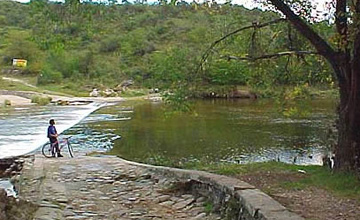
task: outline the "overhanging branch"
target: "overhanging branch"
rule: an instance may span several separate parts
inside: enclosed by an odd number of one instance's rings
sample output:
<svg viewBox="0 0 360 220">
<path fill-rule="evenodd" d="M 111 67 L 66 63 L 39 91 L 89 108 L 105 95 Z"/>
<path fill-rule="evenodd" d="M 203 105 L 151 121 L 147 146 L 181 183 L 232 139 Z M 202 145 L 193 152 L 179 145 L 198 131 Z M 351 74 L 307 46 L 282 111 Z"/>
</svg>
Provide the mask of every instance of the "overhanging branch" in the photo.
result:
<svg viewBox="0 0 360 220">
<path fill-rule="evenodd" d="M 281 52 L 277 53 L 264 55 L 257 57 L 244 57 L 230 56 L 228 55 L 220 57 L 225 58 L 228 60 L 239 60 L 254 61 L 258 60 L 267 59 L 276 58 L 284 56 L 290 56 L 297 55 L 295 56 L 308 55 L 319 55 L 319 53 L 318 52 L 308 51 L 284 51 L 286 52 Z"/>
<path fill-rule="evenodd" d="M 222 41 L 229 37 L 234 35 L 242 31 L 253 28 L 260 28 L 264 27 L 281 22 L 285 22 L 286 20 L 287 19 L 279 18 L 281 19 L 277 19 L 264 23 L 260 24 L 255 22 L 251 25 L 240 28 L 229 33 L 225 35 L 219 39 L 213 42 L 210 46 L 205 52 L 202 57 L 200 63 L 196 72 L 198 73 L 200 70 L 202 66 L 206 61 L 209 56 L 213 50 L 214 47 Z"/>
<path fill-rule="evenodd" d="M 335 52 L 331 46 L 312 29 L 308 24 L 292 11 L 288 5 L 282 0 L 270 0 L 271 3 L 279 10 L 283 13 L 295 28 L 306 38 L 307 38 L 320 54 L 329 59 L 333 59 Z"/>
</svg>

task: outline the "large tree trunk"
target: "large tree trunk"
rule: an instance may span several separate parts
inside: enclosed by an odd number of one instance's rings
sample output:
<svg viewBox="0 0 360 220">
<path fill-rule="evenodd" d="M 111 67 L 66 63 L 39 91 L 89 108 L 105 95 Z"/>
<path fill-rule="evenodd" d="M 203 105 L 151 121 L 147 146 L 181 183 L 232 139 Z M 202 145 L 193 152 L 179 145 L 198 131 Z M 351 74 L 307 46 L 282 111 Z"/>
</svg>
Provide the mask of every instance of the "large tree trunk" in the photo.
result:
<svg viewBox="0 0 360 220">
<path fill-rule="evenodd" d="M 339 109 L 338 132 L 338 143 L 335 149 L 335 169 L 356 171 L 360 175 L 360 31 L 355 29 L 353 32 L 354 36 L 353 47 L 351 51 L 348 29 L 348 17 L 347 8 L 350 1 L 342 0 L 336 0 L 336 5 L 335 20 L 337 32 L 339 36 L 339 46 L 336 51 L 322 38 L 304 21 L 292 11 L 290 7 L 282 0 L 269 0 L 274 6 L 284 14 L 294 27 L 316 48 L 320 55 L 324 56 L 330 63 L 338 80 L 340 97 Z M 354 8 L 353 23 L 360 24 L 360 0 L 352 1 Z"/>
<path fill-rule="evenodd" d="M 360 103 L 360 88 L 359 84 L 360 68 L 356 69 L 352 69 L 351 79 L 352 85 L 349 91 L 349 87 L 339 84 L 340 94 L 339 112 L 338 131 L 338 143 L 335 149 L 335 168 L 343 170 L 354 170 L 358 172 L 360 171 Z"/>
</svg>

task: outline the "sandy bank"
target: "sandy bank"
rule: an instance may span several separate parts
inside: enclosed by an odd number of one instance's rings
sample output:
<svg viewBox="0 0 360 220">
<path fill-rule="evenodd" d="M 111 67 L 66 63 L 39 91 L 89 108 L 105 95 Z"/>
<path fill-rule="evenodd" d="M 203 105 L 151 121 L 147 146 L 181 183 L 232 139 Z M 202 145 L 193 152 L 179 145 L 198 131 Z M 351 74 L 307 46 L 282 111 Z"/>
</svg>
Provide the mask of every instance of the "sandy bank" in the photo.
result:
<svg viewBox="0 0 360 220">
<path fill-rule="evenodd" d="M 3 105 L 4 105 L 6 100 L 10 101 L 11 106 L 19 106 L 32 105 L 35 103 L 31 103 L 31 100 L 27 98 L 22 97 L 13 95 L 0 95 L 0 104 Z"/>
</svg>

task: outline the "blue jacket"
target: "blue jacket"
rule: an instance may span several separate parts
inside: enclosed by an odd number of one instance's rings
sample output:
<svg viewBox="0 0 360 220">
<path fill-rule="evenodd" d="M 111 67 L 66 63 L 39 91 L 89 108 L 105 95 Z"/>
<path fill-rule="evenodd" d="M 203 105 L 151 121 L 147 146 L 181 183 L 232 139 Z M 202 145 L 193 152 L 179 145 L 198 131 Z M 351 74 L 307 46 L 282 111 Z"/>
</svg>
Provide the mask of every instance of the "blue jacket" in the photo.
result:
<svg viewBox="0 0 360 220">
<path fill-rule="evenodd" d="M 52 135 L 58 134 L 57 133 L 56 129 L 54 125 L 50 125 L 48 128 L 47 137 L 51 140 L 49 141 L 53 142 L 57 140 L 56 138 L 51 136 Z"/>
</svg>

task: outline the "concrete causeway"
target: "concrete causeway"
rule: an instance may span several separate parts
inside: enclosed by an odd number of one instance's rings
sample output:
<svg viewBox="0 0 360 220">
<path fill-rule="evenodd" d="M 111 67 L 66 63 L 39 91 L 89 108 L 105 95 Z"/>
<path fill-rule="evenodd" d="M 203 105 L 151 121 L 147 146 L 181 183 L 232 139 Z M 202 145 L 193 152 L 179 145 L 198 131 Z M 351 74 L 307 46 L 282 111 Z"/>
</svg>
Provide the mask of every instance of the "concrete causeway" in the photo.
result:
<svg viewBox="0 0 360 220">
<path fill-rule="evenodd" d="M 180 190 L 173 190 L 174 179 L 156 175 L 146 168 L 129 164 L 116 157 L 94 157 L 82 156 L 75 158 L 45 158 L 41 155 L 36 155 L 32 166 L 25 166 L 23 171 L 19 196 L 24 199 L 40 205 L 33 218 L 37 220 L 54 219 L 175 219 L 222 219 L 219 215 L 207 213 L 204 207 L 205 197 L 197 197 Z"/>
<path fill-rule="evenodd" d="M 18 179 L 19 198 L 38 205 L 37 210 L 33 219 L 39 220 L 62 219 L 140 219 L 144 220 L 175 219 L 184 219 L 188 220 L 203 219 L 212 220 L 219 219 L 258 219 L 301 220 L 304 219 L 290 212 L 284 207 L 267 195 L 248 184 L 236 179 L 200 171 L 195 171 L 153 166 L 131 162 L 112 156 L 95 157 L 81 156 L 74 158 L 45 158 L 41 155 L 35 155 L 31 163 L 24 163 L 22 174 Z"/>
</svg>

